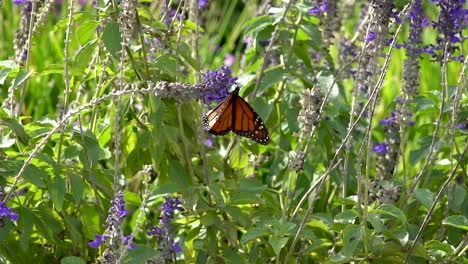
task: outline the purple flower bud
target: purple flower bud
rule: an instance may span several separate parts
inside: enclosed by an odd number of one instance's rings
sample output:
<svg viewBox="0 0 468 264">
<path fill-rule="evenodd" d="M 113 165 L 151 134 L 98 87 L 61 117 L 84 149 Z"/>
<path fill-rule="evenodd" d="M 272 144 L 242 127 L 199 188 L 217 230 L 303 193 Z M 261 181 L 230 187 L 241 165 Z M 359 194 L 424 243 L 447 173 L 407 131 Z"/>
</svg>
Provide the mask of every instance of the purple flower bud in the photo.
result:
<svg viewBox="0 0 468 264">
<path fill-rule="evenodd" d="M 378 143 L 372 150 L 376 153 L 378 154 L 385 155 L 387 152 L 387 145 L 384 143 Z"/>
<path fill-rule="evenodd" d="M 271 40 L 267 39 L 268 40 L 261 40 L 260 39 L 259 44 L 264 47 L 268 45 L 269 44 Z"/>
<path fill-rule="evenodd" d="M 374 40 L 376 35 L 375 31 L 370 31 L 367 37 L 366 36 L 366 41 L 370 42 Z"/>
<path fill-rule="evenodd" d="M 179 252 L 183 251 L 182 250 L 179 245 L 179 242 L 175 242 L 173 245 L 173 250 L 178 253 Z"/>
<path fill-rule="evenodd" d="M 224 66 L 229 67 L 230 67 L 234 64 L 235 60 L 235 56 L 231 54 L 226 54 L 225 57 L 224 62 Z"/>
<path fill-rule="evenodd" d="M 104 240 L 103 236 L 99 235 L 95 235 L 95 240 L 92 241 L 88 243 L 89 246 L 95 249 L 99 248 L 99 247 Z"/>
</svg>

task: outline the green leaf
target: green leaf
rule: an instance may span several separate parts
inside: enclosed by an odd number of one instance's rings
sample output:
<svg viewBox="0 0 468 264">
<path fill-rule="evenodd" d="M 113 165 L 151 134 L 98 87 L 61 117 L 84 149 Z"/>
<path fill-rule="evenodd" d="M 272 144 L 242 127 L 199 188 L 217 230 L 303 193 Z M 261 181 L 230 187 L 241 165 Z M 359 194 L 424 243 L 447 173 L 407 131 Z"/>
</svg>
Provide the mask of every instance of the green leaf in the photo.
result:
<svg viewBox="0 0 468 264">
<path fill-rule="evenodd" d="M 435 240 L 430 240 L 432 241 L 427 242 L 425 246 L 429 249 L 435 251 L 442 251 L 446 253 L 445 256 L 448 256 L 453 254 L 454 252 L 454 248 L 450 245 L 444 242 L 439 241 Z"/>
<path fill-rule="evenodd" d="M 145 245 L 137 244 L 136 244 L 134 250 L 128 250 L 126 255 L 123 260 L 123 263 L 128 264 L 145 264 L 147 260 L 156 256 L 159 254 L 158 251 L 152 248 Z"/>
<path fill-rule="evenodd" d="M 88 168 L 94 168 L 99 160 L 106 159 L 110 157 L 109 151 L 101 148 L 98 141 L 93 133 L 88 130 L 83 130 L 83 134 L 81 130 L 74 130 L 72 135 L 72 139 L 76 142 L 82 146 L 83 150 L 80 156 L 82 163 Z"/>
<path fill-rule="evenodd" d="M 394 217 L 402 221 L 403 224 L 405 224 L 407 220 L 406 217 L 406 215 L 398 208 L 392 205 L 387 204 L 383 204 L 376 210 L 375 211 L 385 215 L 389 215 Z"/>
<path fill-rule="evenodd" d="M 175 58 L 171 55 L 167 54 L 162 54 L 164 55 L 159 56 L 154 60 L 153 65 L 162 72 L 168 75 L 172 78 L 174 79 L 176 75 L 176 62 Z"/>
<path fill-rule="evenodd" d="M 421 188 L 416 190 L 415 189 L 414 195 L 416 199 L 417 200 L 423 205 L 427 208 L 429 209 L 433 203 L 434 197 L 433 193 L 427 189 Z"/>
<path fill-rule="evenodd" d="M 316 50 L 320 50 L 321 34 L 320 30 L 318 29 L 317 25 L 311 24 L 312 23 L 308 23 L 306 24 L 300 25 L 300 30 L 302 30 L 309 38 L 312 44 L 311 46 Z"/>
<path fill-rule="evenodd" d="M 248 229 L 246 233 L 242 235 L 241 242 L 242 243 L 244 244 L 252 240 L 254 240 L 258 238 L 270 235 L 271 233 L 263 228 L 254 227 L 249 229 Z"/>
<path fill-rule="evenodd" d="M 335 222 L 340 223 L 350 223 L 359 216 L 357 210 L 353 209 L 349 209 L 337 214 L 335 217 Z"/>
<path fill-rule="evenodd" d="M 389 238 L 393 239 L 399 242 L 401 246 L 405 246 L 408 243 L 409 239 L 409 234 L 405 229 L 401 227 L 398 227 L 391 230 L 386 230 L 384 231 L 384 235 Z"/>
<path fill-rule="evenodd" d="M 0 71 L 0 85 L 4 85 L 5 83 L 5 81 L 9 74 L 12 70 L 11 68 L 1 68 Z"/>
<path fill-rule="evenodd" d="M 457 211 L 463 210 L 462 209 L 462 207 L 464 203 L 467 198 L 467 193 L 466 189 L 461 186 L 457 185 L 456 184 L 452 192 L 451 193 L 451 198 L 449 201 L 449 206 L 452 210 Z"/>
<path fill-rule="evenodd" d="M 252 34 L 252 33 L 260 31 L 265 28 L 273 24 L 273 18 L 270 16 L 256 16 L 246 22 L 244 26 L 244 36 L 247 36 Z"/>
<path fill-rule="evenodd" d="M 79 204 L 82 198 L 82 197 L 84 190 L 84 184 L 83 180 L 80 176 L 73 173 L 71 173 L 70 175 L 69 173 L 70 183 L 72 187 L 71 189 L 71 193 L 73 197 L 76 204 Z"/>
<path fill-rule="evenodd" d="M 262 204 L 264 203 L 262 199 L 257 196 L 256 194 L 244 193 L 236 193 L 232 195 L 230 201 L 229 200 L 229 205 L 241 205 L 258 204 Z"/>
<path fill-rule="evenodd" d="M 62 209 L 63 204 L 65 196 L 66 188 L 65 184 L 65 180 L 58 176 L 57 176 L 50 190 L 51 194 L 51 197 L 56 209 L 60 212 Z"/>
<path fill-rule="evenodd" d="M 347 225 L 343 231 L 343 253 L 345 256 L 350 257 L 354 255 L 356 251 L 358 245 L 362 238 L 362 227 L 353 225 Z"/>
<path fill-rule="evenodd" d="M 31 76 L 32 72 L 27 72 L 27 73 L 22 70 L 20 70 L 17 75 L 14 82 L 14 87 L 16 87 L 20 85 L 25 81 Z"/>
<path fill-rule="evenodd" d="M 21 228 L 20 243 L 21 247 L 23 251 L 26 251 L 29 243 L 30 238 L 32 233 L 33 225 L 33 217 L 31 212 L 28 208 L 22 207 L 18 208 L 20 209 L 18 223 Z"/>
<path fill-rule="evenodd" d="M 272 236 L 269 238 L 269 242 L 272 247 L 274 250 L 276 254 L 276 256 L 279 256 L 280 253 L 282 248 L 285 246 L 288 241 L 288 238 L 286 237 L 279 238 L 274 236 Z"/>
<path fill-rule="evenodd" d="M 91 60 L 97 45 L 97 41 L 95 40 L 91 40 L 80 48 L 74 58 L 72 62 L 72 66 L 74 69 L 81 70 L 87 68 Z"/>
<path fill-rule="evenodd" d="M 265 71 L 265 74 L 260 86 L 260 91 L 265 91 L 272 86 L 279 83 L 281 81 L 287 76 L 287 73 L 280 64 L 279 66 L 275 66 L 271 67 Z"/>
<path fill-rule="evenodd" d="M 448 217 L 443 220 L 442 224 L 450 226 L 457 228 L 463 229 L 468 231 L 468 219 L 463 215 L 453 215 Z"/>
<path fill-rule="evenodd" d="M 47 173 L 41 169 L 31 164 L 30 164 L 25 169 L 23 177 L 35 185 L 40 188 L 45 188 L 46 186 L 45 182 L 44 180 L 48 181 L 49 178 Z"/>
<path fill-rule="evenodd" d="M 83 259 L 75 256 L 68 256 L 70 257 L 66 257 L 61 260 L 61 264 L 84 264 L 87 262 Z"/>
<path fill-rule="evenodd" d="M 89 41 L 95 36 L 97 27 L 100 25 L 99 21 L 91 20 L 87 20 L 80 24 L 80 25 L 77 31 L 78 32 L 77 36 L 79 41 L 81 45 Z"/>
<path fill-rule="evenodd" d="M 369 212 L 367 221 L 371 224 L 377 233 L 379 233 L 383 232 L 386 228 L 384 224 L 383 225 L 383 220 L 380 219 L 380 215 L 374 212 Z"/>
<path fill-rule="evenodd" d="M 264 192 L 268 187 L 267 185 L 262 183 L 256 179 L 250 179 L 244 178 L 246 179 L 241 179 L 239 185 L 239 191 L 242 192 L 247 193 L 260 194 Z"/>
<path fill-rule="evenodd" d="M 113 20 L 111 20 L 103 30 L 103 34 L 102 34 L 104 45 L 105 43 L 106 48 L 109 52 L 111 54 L 116 58 L 120 57 L 118 56 L 119 53 L 122 47 L 121 46 L 122 39 L 119 31 L 119 27 L 118 23 Z"/>
<path fill-rule="evenodd" d="M 11 129 L 15 134 L 20 141 L 25 145 L 27 145 L 29 140 L 28 136 L 25 131 L 23 126 L 15 119 L 11 118 L 0 118 L 0 125 L 5 125 Z"/>
<path fill-rule="evenodd" d="M 69 233 L 71 238 L 74 245 L 79 245 L 82 239 L 83 235 L 82 236 L 83 230 L 83 225 L 81 221 L 77 218 L 73 216 L 67 215 L 69 214 L 64 214 L 63 221 L 64 219 L 64 224 L 67 231 L 67 233 Z"/>
</svg>

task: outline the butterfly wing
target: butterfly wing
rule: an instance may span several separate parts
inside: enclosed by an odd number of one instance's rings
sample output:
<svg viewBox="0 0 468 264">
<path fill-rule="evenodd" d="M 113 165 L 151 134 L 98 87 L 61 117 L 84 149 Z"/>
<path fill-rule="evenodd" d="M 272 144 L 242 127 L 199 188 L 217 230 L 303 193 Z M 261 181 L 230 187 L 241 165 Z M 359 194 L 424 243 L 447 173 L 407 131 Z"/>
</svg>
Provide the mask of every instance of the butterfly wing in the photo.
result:
<svg viewBox="0 0 468 264">
<path fill-rule="evenodd" d="M 234 107 L 232 103 L 233 97 L 233 93 L 222 102 L 213 109 L 207 112 L 203 117 L 203 124 L 205 129 L 209 131 L 209 133 L 216 135 L 224 135 L 230 131 L 232 127 L 233 114 L 233 109 Z"/>
<path fill-rule="evenodd" d="M 262 120 L 259 116 L 247 102 L 242 98 L 236 94 L 232 94 L 233 98 L 232 99 L 234 107 L 232 127 L 231 130 L 235 133 L 241 136 L 249 138 L 261 144 L 265 145 L 269 143 L 270 141 L 268 132 Z"/>
</svg>

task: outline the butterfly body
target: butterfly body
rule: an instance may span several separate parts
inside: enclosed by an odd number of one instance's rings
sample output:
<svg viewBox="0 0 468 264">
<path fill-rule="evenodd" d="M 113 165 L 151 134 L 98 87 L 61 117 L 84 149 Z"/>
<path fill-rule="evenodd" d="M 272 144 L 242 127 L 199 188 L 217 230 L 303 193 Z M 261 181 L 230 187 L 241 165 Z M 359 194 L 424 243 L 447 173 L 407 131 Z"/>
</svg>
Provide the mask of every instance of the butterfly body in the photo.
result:
<svg viewBox="0 0 468 264">
<path fill-rule="evenodd" d="M 227 98 L 214 108 L 206 113 L 203 117 L 203 124 L 206 130 L 215 135 L 224 135 L 231 131 L 241 136 L 249 138 L 261 144 L 267 145 L 270 142 L 269 135 L 261 118 L 245 100 L 238 95 L 239 87 L 237 87 Z"/>
</svg>

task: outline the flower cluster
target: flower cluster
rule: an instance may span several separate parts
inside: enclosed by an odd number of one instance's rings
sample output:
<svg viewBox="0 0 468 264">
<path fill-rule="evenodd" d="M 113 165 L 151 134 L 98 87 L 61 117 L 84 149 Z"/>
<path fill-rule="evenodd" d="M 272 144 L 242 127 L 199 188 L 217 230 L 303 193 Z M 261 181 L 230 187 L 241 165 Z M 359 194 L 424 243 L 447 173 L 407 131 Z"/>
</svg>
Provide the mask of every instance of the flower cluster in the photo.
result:
<svg viewBox="0 0 468 264">
<path fill-rule="evenodd" d="M 125 209 L 125 204 L 124 197 L 122 192 L 118 192 L 115 196 L 114 200 L 112 200 L 112 205 L 109 210 L 109 214 L 106 220 L 106 224 L 107 228 L 103 235 L 97 234 L 95 236 L 95 240 L 88 243 L 89 246 L 96 249 L 99 248 L 102 243 L 106 243 L 107 249 L 103 253 L 103 259 L 110 263 L 114 263 L 120 258 L 118 249 L 123 245 L 132 251 L 135 247 L 135 244 L 131 242 L 132 237 L 131 235 L 125 236 L 122 235 L 121 225 L 124 217 L 130 213 Z"/>
<path fill-rule="evenodd" d="M 213 71 L 207 70 L 205 77 L 205 81 L 199 85 L 201 90 L 208 105 L 210 108 L 213 101 L 217 103 L 225 99 L 229 92 L 228 88 L 234 84 L 238 77 L 232 77 L 232 73 L 230 68 L 221 66 L 221 70 L 217 70 Z"/>
<path fill-rule="evenodd" d="M 16 53 L 15 56 L 15 61 L 18 63 L 25 62 L 27 58 L 28 53 L 27 46 L 29 32 L 30 28 L 29 28 L 31 16 L 32 8 L 32 2 L 27 0 L 17 0 L 12 2 L 16 5 L 25 4 L 22 11 L 21 19 L 20 24 L 16 32 L 15 36 L 14 45 Z"/>
<path fill-rule="evenodd" d="M 419 58 L 424 49 L 422 46 L 422 34 L 423 28 L 429 24 L 423 10 L 422 0 L 415 0 L 409 14 L 410 24 L 409 37 L 407 42 L 402 46 L 406 48 L 407 59 L 404 62 L 403 79 L 402 92 L 403 96 L 400 109 L 407 108 L 407 105 L 418 92 L 420 68 Z M 408 110 L 400 110 L 404 112 Z"/>
<path fill-rule="evenodd" d="M 468 9 L 464 9 L 465 0 L 432 0 L 440 9 L 439 17 L 437 21 L 433 23 L 433 27 L 438 31 L 440 35 L 437 39 L 437 44 L 433 48 L 433 50 L 439 50 L 443 52 L 445 51 L 445 45 L 448 44 L 448 51 L 451 55 L 456 49 L 455 45 L 463 42 L 463 38 L 462 33 L 463 29 L 468 25 Z M 442 57 L 436 55 L 435 57 L 441 61 Z M 453 60 L 459 60 L 459 57 L 454 57 Z"/>
<path fill-rule="evenodd" d="M 138 1 L 134 0 L 122 0 L 121 5 L 122 8 L 119 16 L 119 20 L 122 34 L 122 37 L 128 42 L 130 42 L 130 40 L 136 29 L 137 21 L 136 22 L 136 17 Z"/>
<path fill-rule="evenodd" d="M 12 209 L 6 205 L 6 201 L 0 201 L 0 220 L 3 220 L 3 218 L 8 217 L 11 221 L 15 222 L 18 220 L 19 216 L 19 215 L 15 213 Z M 0 200 L 2 199 L 3 195 L 2 191 L 1 193 L 0 191 Z"/>
<path fill-rule="evenodd" d="M 401 187 L 397 186 L 390 182 L 378 180 L 374 180 L 370 182 L 368 190 L 369 198 L 368 202 L 370 204 L 377 201 L 377 204 L 395 204 L 399 199 L 401 195 Z"/>
<path fill-rule="evenodd" d="M 159 246 L 159 250 L 162 252 L 162 256 L 167 259 L 171 259 L 173 256 L 173 254 L 182 251 L 178 243 L 174 241 L 174 228 L 172 224 L 172 219 L 174 218 L 176 211 L 184 211 L 181 201 L 178 197 L 174 198 L 170 195 L 166 195 L 162 208 L 159 224 L 159 226 L 155 226 L 151 227 L 147 234 L 153 237 L 157 241 Z"/>
<path fill-rule="evenodd" d="M 315 88 L 313 89 L 306 89 L 302 92 L 302 96 L 300 101 L 302 108 L 298 116 L 298 122 L 302 130 L 301 135 L 307 136 L 311 131 L 313 125 L 317 125 L 319 120 L 320 112 L 319 114 L 320 107 L 323 101 L 323 96 L 319 88 Z"/>
<path fill-rule="evenodd" d="M 323 13 L 328 11 L 328 4 L 327 0 L 323 0 L 320 4 L 321 5 L 316 5 L 312 7 L 312 8 L 308 10 L 309 15 L 315 15 Z"/>
</svg>

